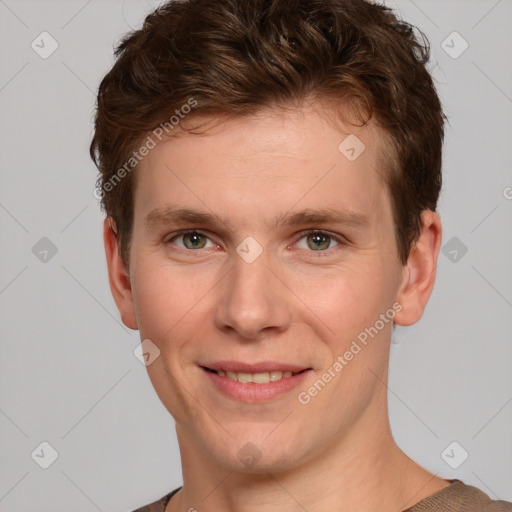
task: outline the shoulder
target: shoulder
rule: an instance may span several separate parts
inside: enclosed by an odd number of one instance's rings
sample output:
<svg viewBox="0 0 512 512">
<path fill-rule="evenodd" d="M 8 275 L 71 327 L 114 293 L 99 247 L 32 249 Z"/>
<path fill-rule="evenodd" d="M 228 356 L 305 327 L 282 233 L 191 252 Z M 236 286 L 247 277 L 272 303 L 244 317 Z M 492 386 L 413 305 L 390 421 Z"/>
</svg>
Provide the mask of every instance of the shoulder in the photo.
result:
<svg viewBox="0 0 512 512">
<path fill-rule="evenodd" d="M 493 500 L 485 493 L 479 489 L 473 486 L 464 484 L 461 480 L 455 480 L 448 486 L 423 500 L 404 512 L 471 512 L 512 512 L 512 503 L 500 500 Z"/>
<path fill-rule="evenodd" d="M 461 504 L 461 511 L 490 512 L 512 512 L 512 503 L 500 500 L 493 500 L 485 493 L 481 490 L 473 486 L 464 484 L 463 482 L 459 481 L 456 488 Z"/>
<path fill-rule="evenodd" d="M 180 487 L 170 492 L 156 501 L 135 510 L 132 512 L 165 512 L 165 509 L 172 496 L 182 488 Z"/>
</svg>

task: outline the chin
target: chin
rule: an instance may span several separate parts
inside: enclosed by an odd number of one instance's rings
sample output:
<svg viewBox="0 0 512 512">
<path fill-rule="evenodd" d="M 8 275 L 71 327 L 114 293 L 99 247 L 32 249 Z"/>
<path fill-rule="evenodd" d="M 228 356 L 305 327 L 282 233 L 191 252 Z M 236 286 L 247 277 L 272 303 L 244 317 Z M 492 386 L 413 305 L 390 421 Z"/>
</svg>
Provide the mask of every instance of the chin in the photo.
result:
<svg viewBox="0 0 512 512">
<path fill-rule="evenodd" d="M 295 468 L 304 461 L 306 454 L 302 452 L 304 446 L 299 439 L 292 440 L 287 436 L 288 442 L 278 436 L 271 438 L 275 433 L 268 434 L 271 430 L 267 428 L 253 436 L 249 435 L 246 428 L 244 435 L 229 437 L 226 443 L 219 444 L 215 449 L 207 448 L 211 457 L 215 458 L 217 463 L 232 471 L 241 473 L 264 474 L 271 472 L 284 472 Z"/>
</svg>

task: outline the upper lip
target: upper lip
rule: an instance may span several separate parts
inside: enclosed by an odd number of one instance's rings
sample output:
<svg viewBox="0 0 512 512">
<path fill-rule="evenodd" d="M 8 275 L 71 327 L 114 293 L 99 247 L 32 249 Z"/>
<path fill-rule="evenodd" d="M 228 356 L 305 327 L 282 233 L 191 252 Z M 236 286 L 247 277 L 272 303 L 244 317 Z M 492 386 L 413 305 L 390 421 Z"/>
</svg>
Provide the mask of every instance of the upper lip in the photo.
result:
<svg viewBox="0 0 512 512">
<path fill-rule="evenodd" d="M 296 373 L 310 368 L 308 366 L 272 361 L 264 361 L 252 363 L 248 363 L 230 360 L 232 361 L 218 361 L 202 365 L 200 365 L 213 370 L 221 371 L 229 371 L 247 373 L 256 373 L 276 371 L 290 371 Z"/>
</svg>

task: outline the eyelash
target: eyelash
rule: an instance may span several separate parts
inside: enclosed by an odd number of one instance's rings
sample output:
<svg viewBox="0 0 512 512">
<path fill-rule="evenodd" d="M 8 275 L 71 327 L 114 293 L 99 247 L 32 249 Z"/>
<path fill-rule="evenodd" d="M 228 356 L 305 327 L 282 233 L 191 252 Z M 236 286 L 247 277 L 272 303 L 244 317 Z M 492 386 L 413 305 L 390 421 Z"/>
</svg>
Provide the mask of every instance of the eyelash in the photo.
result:
<svg viewBox="0 0 512 512">
<path fill-rule="evenodd" d="M 325 253 L 331 254 L 329 252 L 340 246 L 348 245 L 348 241 L 346 238 L 329 233 L 329 232 L 316 229 L 312 229 L 301 232 L 299 237 L 295 244 L 304 238 L 312 234 L 326 235 L 330 239 L 336 241 L 339 245 L 328 249 L 315 251 L 314 250 L 300 249 L 298 250 L 306 250 L 307 252 L 314 253 L 321 257 L 326 255 Z M 203 236 L 213 242 L 208 235 L 200 230 L 192 229 L 184 230 L 174 233 L 170 238 L 165 238 L 165 245 L 169 244 L 174 240 L 185 235 L 194 233 Z M 195 249 L 179 248 L 180 250 L 188 252 L 200 252 L 202 249 Z"/>
</svg>

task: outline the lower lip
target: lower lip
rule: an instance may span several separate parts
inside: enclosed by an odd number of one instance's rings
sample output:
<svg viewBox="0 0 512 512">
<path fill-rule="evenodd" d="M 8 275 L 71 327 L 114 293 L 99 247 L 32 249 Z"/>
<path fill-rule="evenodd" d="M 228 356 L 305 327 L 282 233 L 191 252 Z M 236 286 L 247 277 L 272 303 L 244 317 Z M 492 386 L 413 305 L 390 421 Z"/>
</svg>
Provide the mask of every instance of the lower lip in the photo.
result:
<svg viewBox="0 0 512 512">
<path fill-rule="evenodd" d="M 249 383 L 243 383 L 230 379 L 226 377 L 222 377 L 215 373 L 202 368 L 202 370 L 218 390 L 227 395 L 238 400 L 251 403 L 259 403 L 268 401 L 278 396 L 290 391 L 298 386 L 312 370 L 306 370 L 298 374 L 265 384 Z"/>
</svg>

